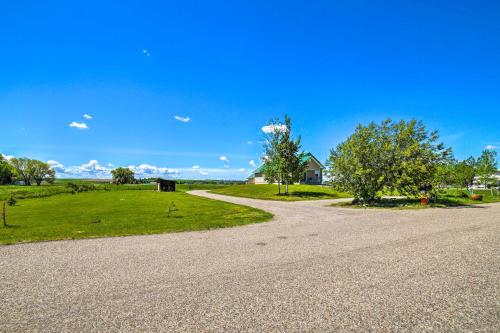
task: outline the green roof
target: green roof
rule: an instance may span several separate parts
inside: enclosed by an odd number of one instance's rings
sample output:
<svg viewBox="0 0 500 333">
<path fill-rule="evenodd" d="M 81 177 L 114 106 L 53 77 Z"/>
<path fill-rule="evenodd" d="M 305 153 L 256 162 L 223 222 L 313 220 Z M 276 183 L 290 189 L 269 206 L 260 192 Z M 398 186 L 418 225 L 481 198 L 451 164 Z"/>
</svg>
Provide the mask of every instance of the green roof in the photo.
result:
<svg viewBox="0 0 500 333">
<path fill-rule="evenodd" d="M 319 164 L 322 169 L 325 169 L 325 166 L 311 153 L 307 152 L 304 156 L 302 160 L 302 162 L 308 162 L 312 159 L 317 163 Z M 247 178 L 254 178 L 256 173 L 261 173 L 264 166 L 264 164 L 263 164 L 252 172 L 252 174 Z"/>
</svg>

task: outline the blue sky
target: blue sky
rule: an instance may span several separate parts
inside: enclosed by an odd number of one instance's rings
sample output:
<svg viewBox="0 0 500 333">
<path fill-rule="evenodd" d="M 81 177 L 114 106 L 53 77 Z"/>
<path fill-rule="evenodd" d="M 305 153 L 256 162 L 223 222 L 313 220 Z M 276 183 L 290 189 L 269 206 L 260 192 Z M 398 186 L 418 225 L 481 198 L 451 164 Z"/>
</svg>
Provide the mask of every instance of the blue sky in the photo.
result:
<svg viewBox="0 0 500 333">
<path fill-rule="evenodd" d="M 291 116 L 297 134 L 301 134 L 304 148 L 324 162 L 330 149 L 345 139 L 358 124 L 387 118 L 402 119 L 419 118 L 431 129 L 438 129 L 444 142 L 452 147 L 457 159 L 477 155 L 487 146 L 500 148 L 500 3 L 496 1 L 179 1 L 0 1 L 0 152 L 6 155 L 31 157 L 53 162 L 60 175 L 89 177 L 105 175 L 113 166 L 133 166 L 142 176 L 156 173 L 185 178 L 243 179 L 259 162 L 263 126 L 273 117 Z"/>
</svg>

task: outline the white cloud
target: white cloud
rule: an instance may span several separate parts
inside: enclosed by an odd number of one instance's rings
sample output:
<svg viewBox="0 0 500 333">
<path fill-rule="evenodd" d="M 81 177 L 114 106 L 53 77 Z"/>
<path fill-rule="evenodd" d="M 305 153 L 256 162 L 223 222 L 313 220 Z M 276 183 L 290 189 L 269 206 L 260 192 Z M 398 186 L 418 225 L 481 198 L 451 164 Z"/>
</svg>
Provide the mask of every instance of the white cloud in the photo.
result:
<svg viewBox="0 0 500 333">
<path fill-rule="evenodd" d="M 134 166 L 132 165 L 127 167 L 136 173 L 136 177 L 141 178 L 145 178 L 152 176 L 170 176 L 179 174 L 178 170 L 170 168 L 163 167 L 159 167 L 146 164 L 140 164 L 142 165 Z"/>
<path fill-rule="evenodd" d="M 250 160 L 249 163 L 249 165 L 253 167 L 254 169 L 256 166 L 256 164 L 254 160 Z"/>
<path fill-rule="evenodd" d="M 200 175 L 207 176 L 210 174 L 208 172 L 200 171 L 200 173 L 199 171 Z"/>
<path fill-rule="evenodd" d="M 280 124 L 270 124 L 272 125 L 267 125 L 262 127 L 262 131 L 267 134 L 269 134 L 273 133 L 277 131 L 281 132 L 285 132 L 287 129 L 286 125 Z"/>
<path fill-rule="evenodd" d="M 188 117 L 184 117 L 178 116 L 177 115 L 173 118 L 181 122 L 187 123 L 191 121 L 192 120 Z"/>
<path fill-rule="evenodd" d="M 491 145 L 487 145 L 486 147 L 485 145 L 485 149 L 492 149 L 490 150 L 500 149 L 500 146 Z"/>
<path fill-rule="evenodd" d="M 247 170 L 245 168 L 241 168 L 237 170 L 240 172 L 244 172 Z"/>
<path fill-rule="evenodd" d="M 143 49 L 142 52 L 145 56 L 150 57 L 150 53 L 149 50 L 145 49 Z"/>
<path fill-rule="evenodd" d="M 69 124 L 70 127 L 75 128 L 82 130 L 85 129 L 89 129 L 89 127 L 84 123 L 73 122 Z"/>
<path fill-rule="evenodd" d="M 91 120 L 92 118 L 92 116 L 88 114 L 84 114 L 83 117 L 84 118 L 88 120 Z"/>
<path fill-rule="evenodd" d="M 253 143 L 253 141 L 247 141 L 247 144 L 252 145 Z"/>
<path fill-rule="evenodd" d="M 228 162 L 229 161 L 227 157 L 225 156 L 221 156 L 220 155 L 219 160 L 226 162 Z"/>
<path fill-rule="evenodd" d="M 111 163 L 108 163 L 107 166 L 110 167 L 114 167 L 115 165 Z"/>
<path fill-rule="evenodd" d="M 64 165 L 61 163 L 57 161 L 53 160 L 48 160 L 47 163 L 48 164 L 55 170 L 57 171 L 60 170 L 64 170 Z"/>
<path fill-rule="evenodd" d="M 198 165 L 193 165 L 192 168 L 195 169 L 200 169 L 200 166 Z"/>
</svg>

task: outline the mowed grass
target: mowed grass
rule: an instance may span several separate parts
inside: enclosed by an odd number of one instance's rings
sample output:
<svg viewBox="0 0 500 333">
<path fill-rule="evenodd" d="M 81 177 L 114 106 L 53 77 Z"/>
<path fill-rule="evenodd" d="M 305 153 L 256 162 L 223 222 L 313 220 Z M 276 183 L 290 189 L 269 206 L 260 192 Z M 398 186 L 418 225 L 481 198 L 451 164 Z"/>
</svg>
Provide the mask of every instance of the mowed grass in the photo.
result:
<svg viewBox="0 0 500 333">
<path fill-rule="evenodd" d="M 152 191 L 94 191 L 74 194 L 63 194 L 40 198 L 19 200 L 16 206 L 7 206 L 7 222 L 9 227 L 0 226 L 0 243 L 6 244 L 21 242 L 118 236 L 151 234 L 223 228 L 271 220 L 272 214 L 252 208 L 193 196 L 182 192 L 168 193 L 160 193 Z M 173 212 L 167 217 L 167 208 L 173 202 L 178 210 Z"/>
<path fill-rule="evenodd" d="M 233 196 L 267 200 L 295 201 L 306 200 L 331 199 L 351 197 L 349 194 L 336 191 L 328 187 L 308 185 L 289 185 L 289 195 L 278 195 L 278 185 L 274 184 L 261 184 L 257 185 L 251 184 L 246 184 L 242 185 L 236 185 L 210 190 L 211 193 Z M 282 194 L 284 191 L 286 187 L 282 186 Z"/>
</svg>

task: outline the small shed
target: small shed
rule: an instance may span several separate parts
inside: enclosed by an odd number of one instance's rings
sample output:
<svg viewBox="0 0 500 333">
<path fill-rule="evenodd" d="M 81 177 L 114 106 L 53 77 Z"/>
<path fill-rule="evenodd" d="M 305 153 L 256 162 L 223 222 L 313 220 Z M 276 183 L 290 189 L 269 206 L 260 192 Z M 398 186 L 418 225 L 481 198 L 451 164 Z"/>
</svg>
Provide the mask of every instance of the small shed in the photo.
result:
<svg viewBox="0 0 500 333">
<path fill-rule="evenodd" d="M 167 180 L 159 178 L 156 180 L 157 186 L 157 191 L 160 192 L 175 192 L 176 190 L 176 182 L 172 180 Z"/>
</svg>

